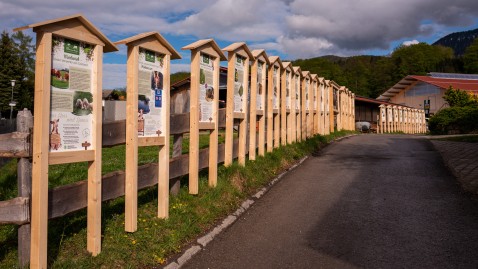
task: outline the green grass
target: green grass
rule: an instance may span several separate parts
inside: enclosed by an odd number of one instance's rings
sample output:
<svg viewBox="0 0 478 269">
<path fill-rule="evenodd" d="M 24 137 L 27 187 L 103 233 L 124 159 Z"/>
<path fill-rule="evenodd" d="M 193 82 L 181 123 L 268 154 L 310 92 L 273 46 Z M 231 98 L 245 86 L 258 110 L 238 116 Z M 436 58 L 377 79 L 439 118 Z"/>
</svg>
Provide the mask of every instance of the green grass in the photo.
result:
<svg viewBox="0 0 478 269">
<path fill-rule="evenodd" d="M 461 136 L 451 137 L 438 139 L 436 140 L 445 141 L 464 142 L 471 143 L 478 143 L 478 135 L 472 135 L 468 136 Z"/>
<path fill-rule="evenodd" d="M 254 193 L 282 171 L 295 163 L 303 157 L 315 151 L 336 137 L 344 135 L 348 132 L 337 132 L 326 137 L 316 136 L 306 141 L 281 147 L 263 157 L 258 157 L 256 161 L 247 161 L 245 167 L 234 164 L 227 168 L 221 165 L 218 169 L 218 184 L 216 188 L 208 188 L 206 171 L 201 171 L 199 196 L 188 195 L 187 177 L 182 178 L 180 195 L 170 197 L 170 217 L 167 221 L 156 218 L 157 204 L 157 186 L 139 192 L 138 213 L 138 231 L 134 233 L 124 233 L 124 198 L 119 198 L 102 204 L 102 224 L 103 230 L 102 253 L 96 257 L 91 257 L 86 250 L 86 210 L 82 210 L 54 220 L 49 220 L 49 235 L 48 259 L 50 268 L 149 268 L 166 263 L 171 255 L 180 252 L 182 248 L 203 232 L 213 227 L 216 222 L 238 208 L 244 199 Z M 0 268 L 17 268 L 17 246 L 16 226 L 4 225 L 0 227 Z M 121 166 L 125 159 L 112 152 L 108 158 L 120 158 L 103 165 L 111 168 Z M 154 156 L 148 152 L 139 152 L 143 161 L 154 160 Z M 11 182 L 11 178 L 0 177 L 0 186 Z M 106 154 L 104 150 L 103 161 L 108 162 Z M 63 181 L 58 173 L 54 178 Z M 71 172 L 63 172 L 64 177 Z"/>
</svg>

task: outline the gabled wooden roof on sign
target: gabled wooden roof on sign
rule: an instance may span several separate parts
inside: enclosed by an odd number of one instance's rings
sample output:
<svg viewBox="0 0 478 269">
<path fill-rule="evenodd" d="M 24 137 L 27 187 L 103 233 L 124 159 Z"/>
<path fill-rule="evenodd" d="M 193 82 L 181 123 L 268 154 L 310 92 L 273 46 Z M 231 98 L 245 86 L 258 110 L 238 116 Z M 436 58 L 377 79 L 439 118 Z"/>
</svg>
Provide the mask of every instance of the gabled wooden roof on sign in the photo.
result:
<svg viewBox="0 0 478 269">
<path fill-rule="evenodd" d="M 265 50 L 263 49 L 256 49 L 258 50 L 253 50 L 252 53 L 254 57 L 254 59 L 258 59 L 259 58 L 264 60 L 266 64 L 270 64 L 269 59 Z"/>
<path fill-rule="evenodd" d="M 284 69 L 288 69 L 292 72 L 294 72 L 292 65 L 292 63 L 290 62 L 283 62 L 282 65 Z"/>
<path fill-rule="evenodd" d="M 171 58 L 172 59 L 181 59 L 180 55 L 172 46 L 160 33 L 156 32 L 145 32 L 147 33 L 142 33 L 122 40 L 115 42 L 116 45 L 123 44 L 128 45 L 137 41 L 145 40 L 151 37 L 155 38 L 162 45 L 170 52 Z"/>
<path fill-rule="evenodd" d="M 13 29 L 13 31 L 19 31 L 27 29 L 32 28 L 34 32 L 42 31 L 43 30 L 49 32 L 54 32 L 57 30 L 60 35 L 63 27 L 62 24 L 68 24 L 68 22 L 78 21 L 87 30 L 94 35 L 105 44 L 103 50 L 105 52 L 111 52 L 118 51 L 118 48 L 98 29 L 93 25 L 90 21 L 80 14 L 76 14 L 74 15 L 68 16 L 36 23 L 21 27 Z M 71 25 L 69 29 L 74 29 L 76 25 Z M 81 35 L 77 37 L 81 40 Z M 54 26 L 59 26 L 58 28 Z M 68 38 L 73 38 L 72 36 Z M 68 28 L 68 26 L 65 27 Z"/>
<path fill-rule="evenodd" d="M 301 78 L 302 76 L 302 72 L 300 66 L 293 66 L 293 70 L 296 75 L 298 74 Z"/>
<path fill-rule="evenodd" d="M 281 61 L 279 56 L 270 56 L 269 59 L 270 65 L 275 65 L 276 63 L 280 66 L 278 67 L 282 67 L 282 61 Z"/>
<path fill-rule="evenodd" d="M 302 77 L 305 78 L 309 78 L 310 80 L 311 76 L 309 71 L 302 71 Z"/>
<path fill-rule="evenodd" d="M 233 52 L 238 52 L 242 50 L 247 55 L 240 55 L 244 57 L 248 56 L 247 57 L 251 60 L 254 60 L 254 56 L 249 49 L 245 42 L 237 42 L 232 44 L 222 49 L 224 50 L 222 51 L 227 51 L 228 53 Z M 237 54 L 241 54 L 243 53 L 239 53 Z"/>
<path fill-rule="evenodd" d="M 199 40 L 183 47 L 182 50 L 192 50 L 197 49 L 201 47 L 209 44 L 217 54 L 218 54 L 221 61 L 223 60 L 227 60 L 227 58 L 226 57 L 217 44 L 213 39 L 202 39 L 204 40 Z"/>
</svg>

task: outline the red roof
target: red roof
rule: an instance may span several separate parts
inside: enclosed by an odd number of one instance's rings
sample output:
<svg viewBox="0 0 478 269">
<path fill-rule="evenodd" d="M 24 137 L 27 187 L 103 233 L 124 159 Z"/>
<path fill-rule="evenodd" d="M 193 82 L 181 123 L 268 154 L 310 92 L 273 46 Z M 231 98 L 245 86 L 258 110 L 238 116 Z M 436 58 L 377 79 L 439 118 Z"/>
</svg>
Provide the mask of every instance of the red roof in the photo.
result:
<svg viewBox="0 0 478 269">
<path fill-rule="evenodd" d="M 410 107 L 400 104 L 392 103 L 387 101 L 383 101 L 367 97 L 360 96 L 356 95 L 355 98 L 356 101 L 360 101 L 370 103 L 381 105 L 381 104 L 386 105 L 392 105 L 404 107 Z"/>
<path fill-rule="evenodd" d="M 448 89 L 451 85 L 454 89 L 458 89 L 468 91 L 478 92 L 478 80 L 463 79 L 441 78 L 426 76 L 416 76 L 412 75 L 414 76 L 409 76 L 417 80 L 425 82 L 436 86 L 441 88 Z"/>
</svg>

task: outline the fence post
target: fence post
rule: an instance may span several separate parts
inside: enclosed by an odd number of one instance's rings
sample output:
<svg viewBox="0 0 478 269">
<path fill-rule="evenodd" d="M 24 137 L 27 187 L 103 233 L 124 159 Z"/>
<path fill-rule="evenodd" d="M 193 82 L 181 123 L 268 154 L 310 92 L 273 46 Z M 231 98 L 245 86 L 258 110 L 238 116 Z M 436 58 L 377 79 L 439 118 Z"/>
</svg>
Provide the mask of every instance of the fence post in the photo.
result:
<svg viewBox="0 0 478 269">
<path fill-rule="evenodd" d="M 174 134 L 173 143 L 173 147 L 172 158 L 177 157 L 182 155 L 183 134 Z M 175 178 L 172 183 L 170 187 L 170 191 L 171 195 L 178 195 L 180 190 L 180 178 Z"/>
<path fill-rule="evenodd" d="M 31 193 L 32 165 L 30 158 L 19 158 L 17 165 L 17 175 L 18 197 L 30 197 Z M 19 267 L 22 268 L 26 266 L 29 262 L 30 258 L 30 244 L 31 228 L 29 222 L 28 224 L 20 225 L 18 228 L 18 257 Z M 17 124 L 17 132 L 30 133 L 31 128 L 33 128 L 33 117 L 31 111 L 25 108 L 24 110 L 18 112 L 16 124 Z M 29 147 L 31 145 L 26 145 Z"/>
</svg>

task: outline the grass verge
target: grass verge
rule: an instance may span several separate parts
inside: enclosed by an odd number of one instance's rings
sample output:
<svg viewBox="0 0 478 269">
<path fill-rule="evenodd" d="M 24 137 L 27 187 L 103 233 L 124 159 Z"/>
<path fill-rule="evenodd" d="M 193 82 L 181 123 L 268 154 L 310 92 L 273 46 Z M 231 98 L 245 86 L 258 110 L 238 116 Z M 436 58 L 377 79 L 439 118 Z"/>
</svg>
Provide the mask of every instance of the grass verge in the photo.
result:
<svg viewBox="0 0 478 269">
<path fill-rule="evenodd" d="M 316 136 L 306 141 L 281 147 L 254 161 L 247 161 L 245 167 L 234 164 L 227 168 L 221 165 L 218 170 L 218 185 L 214 189 L 207 186 L 207 174 L 203 171 L 200 178 L 200 195 L 193 196 L 188 194 L 187 177 L 183 179 L 180 194 L 170 198 L 170 218 L 166 220 L 156 219 L 157 203 L 157 188 L 153 187 L 139 192 L 138 211 L 138 231 L 134 233 L 124 233 L 124 197 L 103 203 L 102 226 L 102 252 L 96 257 L 92 257 L 86 250 L 86 209 L 61 218 L 49 221 L 48 242 L 48 256 L 49 268 L 153 268 L 165 264 L 168 257 L 180 252 L 182 247 L 188 244 L 199 235 L 214 226 L 216 222 L 237 209 L 244 199 L 250 196 L 281 172 L 291 166 L 303 157 L 310 154 L 336 138 L 351 133 L 342 131 L 326 136 Z M 0 261 L 1 268 L 17 268 L 17 243 L 16 226 L 12 225 L 0 226 Z"/>
</svg>

